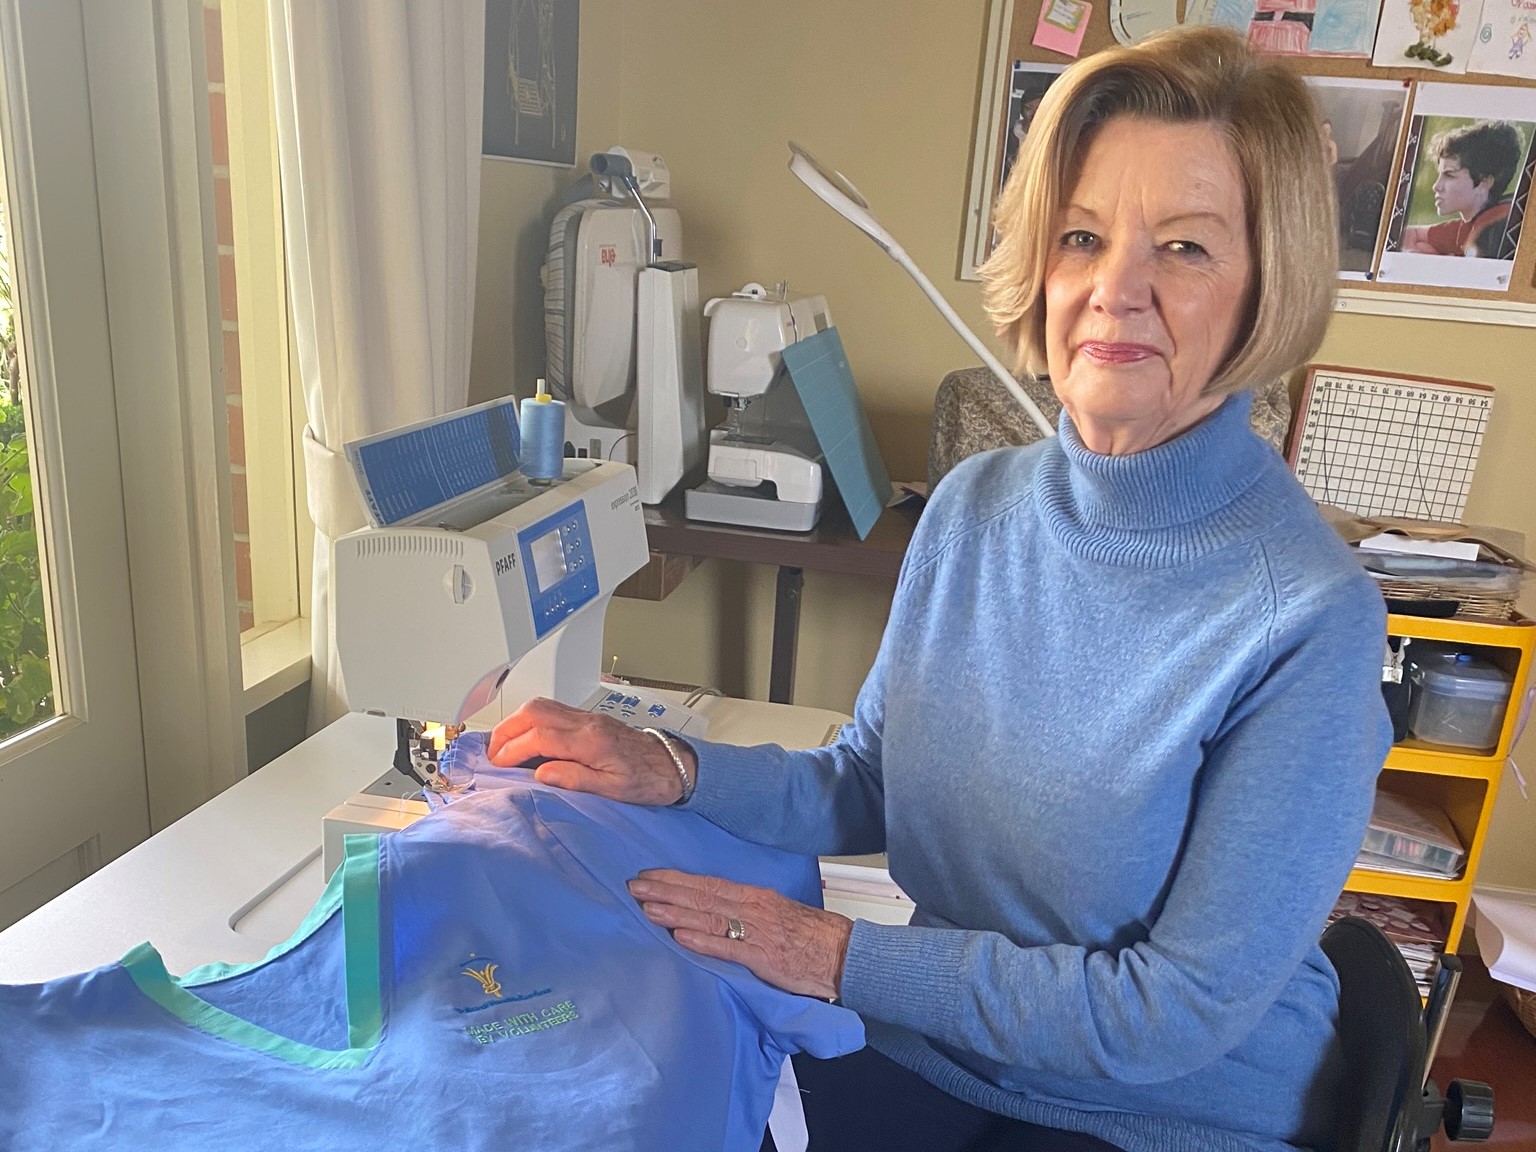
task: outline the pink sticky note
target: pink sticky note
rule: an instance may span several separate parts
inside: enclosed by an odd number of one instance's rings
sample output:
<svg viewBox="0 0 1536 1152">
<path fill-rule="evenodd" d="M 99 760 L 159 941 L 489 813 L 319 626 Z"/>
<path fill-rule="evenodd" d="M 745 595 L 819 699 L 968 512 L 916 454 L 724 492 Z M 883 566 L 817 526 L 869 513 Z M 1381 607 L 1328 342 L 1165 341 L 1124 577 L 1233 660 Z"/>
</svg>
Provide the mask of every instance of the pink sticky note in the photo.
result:
<svg viewBox="0 0 1536 1152">
<path fill-rule="evenodd" d="M 1079 55 L 1092 7 L 1086 0 L 1043 0 L 1040 17 L 1033 39 L 1034 45 L 1075 58 Z"/>
</svg>

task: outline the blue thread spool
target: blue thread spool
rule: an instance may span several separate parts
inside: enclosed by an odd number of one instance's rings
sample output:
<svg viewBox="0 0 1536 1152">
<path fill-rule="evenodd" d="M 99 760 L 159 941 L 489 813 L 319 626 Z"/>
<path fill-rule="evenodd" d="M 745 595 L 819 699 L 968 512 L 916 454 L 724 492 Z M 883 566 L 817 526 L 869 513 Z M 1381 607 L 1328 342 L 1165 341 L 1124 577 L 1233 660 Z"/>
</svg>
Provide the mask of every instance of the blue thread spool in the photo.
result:
<svg viewBox="0 0 1536 1152">
<path fill-rule="evenodd" d="M 537 396 L 523 400 L 520 405 L 520 427 L 523 456 L 520 471 L 530 480 L 537 483 L 547 483 L 562 476 L 564 464 L 565 405 L 548 394 L 543 378 L 537 381 Z"/>
</svg>

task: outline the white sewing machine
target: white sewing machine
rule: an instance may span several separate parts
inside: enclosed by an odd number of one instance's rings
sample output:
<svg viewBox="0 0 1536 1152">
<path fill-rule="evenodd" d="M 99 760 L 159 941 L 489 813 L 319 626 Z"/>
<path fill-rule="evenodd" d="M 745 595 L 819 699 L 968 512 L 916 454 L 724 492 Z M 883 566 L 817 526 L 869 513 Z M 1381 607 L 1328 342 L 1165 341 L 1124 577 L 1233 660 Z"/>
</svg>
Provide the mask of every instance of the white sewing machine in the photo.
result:
<svg viewBox="0 0 1536 1152">
<path fill-rule="evenodd" d="M 819 709 L 710 696 L 688 709 L 684 694 L 599 681 L 603 618 L 616 585 L 646 562 L 647 546 L 634 469 L 624 464 L 569 459 L 561 482 L 537 488 L 511 473 L 516 455 L 504 451 L 510 403 L 494 403 L 373 440 L 398 471 L 364 493 L 370 509 L 412 508 L 396 525 L 365 528 L 338 541 L 334 569 L 338 648 L 354 713 L 341 718 L 0 933 L 0 983 L 33 982 L 113 962 L 142 940 L 153 940 L 173 972 L 216 961 L 251 963 L 288 937 L 318 899 L 328 874 L 321 843 L 335 846 L 346 831 L 383 832 L 407 826 L 428 811 L 420 789 L 434 786 L 436 744 L 423 720 L 488 728 L 533 694 L 602 709 L 643 726 L 660 726 L 744 745 L 770 742 L 801 749 L 827 743 L 847 716 Z M 893 894 L 882 867 L 826 861 L 829 908 L 895 924 L 910 916 L 911 903 Z M 402 466 L 390 439 L 411 434 L 453 447 L 446 470 Z M 464 473 L 469 490 L 444 502 L 419 496 L 423 487 L 436 490 L 445 473 Z M 388 768 L 403 759 L 425 782 Z M 443 777 L 435 786 L 453 788 L 463 782 Z"/>
<path fill-rule="evenodd" d="M 710 299 L 703 312 L 710 320 L 705 386 L 725 402 L 726 424 L 711 430 L 706 483 L 685 492 L 685 514 L 693 519 L 796 531 L 813 528 L 823 508 L 824 468 L 821 450 L 782 361 L 783 349 L 832 325 L 824 296 L 789 297 L 783 283 L 773 292 L 751 282 L 729 297 Z"/>
<path fill-rule="evenodd" d="M 411 524 L 367 527 L 336 540 L 334 555 L 336 644 L 351 709 L 395 719 L 398 743 L 392 769 L 327 814 L 323 825 L 326 873 L 340 862 L 344 834 L 400 829 L 429 811 L 422 790 L 457 793 L 473 782 L 455 772 L 445 752 L 470 719 L 498 703 L 496 719 L 537 695 L 612 714 L 630 723 L 701 734 L 705 723 L 689 709 L 635 688 L 600 683 L 604 616 L 616 586 L 647 563 L 648 551 L 634 468 L 626 464 L 569 459 L 562 480 L 536 487 L 513 475 L 494 487 L 457 497 Z M 410 622 L 405 630 L 379 625 L 390 620 Z"/>
</svg>

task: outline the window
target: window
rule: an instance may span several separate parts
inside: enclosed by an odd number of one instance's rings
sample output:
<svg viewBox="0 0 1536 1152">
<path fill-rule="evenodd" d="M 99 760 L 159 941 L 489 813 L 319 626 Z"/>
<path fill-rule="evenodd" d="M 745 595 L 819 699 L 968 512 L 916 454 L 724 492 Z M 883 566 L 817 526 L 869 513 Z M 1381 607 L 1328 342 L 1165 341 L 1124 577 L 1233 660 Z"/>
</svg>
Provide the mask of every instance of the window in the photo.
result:
<svg viewBox="0 0 1536 1152">
<path fill-rule="evenodd" d="M 51 718 L 55 713 L 47 614 L 48 592 L 41 563 L 39 524 L 34 502 L 35 473 L 29 453 L 21 351 L 18 345 L 19 321 L 8 222 L 0 210 L 0 740 Z"/>
<path fill-rule="evenodd" d="M 292 349 L 288 319 L 277 152 L 265 0 L 204 0 L 218 238 L 223 345 L 226 374 L 236 582 L 243 644 L 287 626 L 307 653 L 307 622 L 312 531 L 304 495 L 300 441 L 305 415 Z"/>
</svg>

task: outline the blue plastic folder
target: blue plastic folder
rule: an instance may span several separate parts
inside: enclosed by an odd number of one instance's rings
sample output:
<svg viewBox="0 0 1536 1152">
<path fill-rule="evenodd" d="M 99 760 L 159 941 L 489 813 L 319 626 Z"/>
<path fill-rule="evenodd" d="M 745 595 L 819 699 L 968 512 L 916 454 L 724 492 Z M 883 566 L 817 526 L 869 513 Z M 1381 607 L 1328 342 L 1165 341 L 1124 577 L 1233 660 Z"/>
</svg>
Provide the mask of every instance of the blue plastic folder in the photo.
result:
<svg viewBox="0 0 1536 1152">
<path fill-rule="evenodd" d="M 787 346 L 781 355 L 859 537 L 867 538 L 891 494 L 890 479 L 865 413 L 837 329 L 833 327 Z"/>
</svg>

